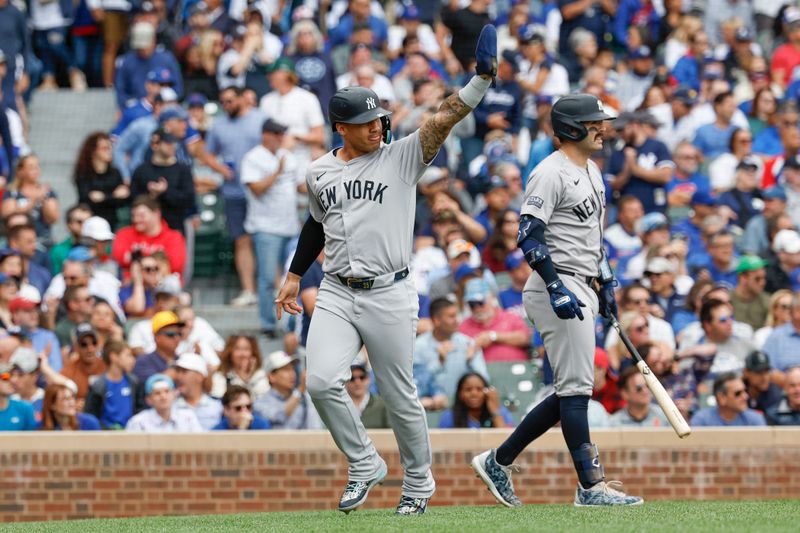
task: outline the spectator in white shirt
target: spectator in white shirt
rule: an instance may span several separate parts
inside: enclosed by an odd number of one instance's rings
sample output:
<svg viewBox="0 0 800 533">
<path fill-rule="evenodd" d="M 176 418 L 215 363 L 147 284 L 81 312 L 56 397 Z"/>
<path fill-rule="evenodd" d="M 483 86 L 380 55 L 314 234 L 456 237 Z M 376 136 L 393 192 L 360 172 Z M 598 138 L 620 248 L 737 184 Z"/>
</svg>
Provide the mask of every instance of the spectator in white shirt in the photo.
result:
<svg viewBox="0 0 800 533">
<path fill-rule="evenodd" d="M 296 207 L 298 190 L 305 190 L 304 175 L 299 168 L 294 154 L 282 146 L 285 141 L 286 127 L 270 118 L 265 121 L 262 127 L 262 142 L 243 156 L 240 181 L 246 186 L 247 214 L 245 221 L 245 229 L 252 237 L 258 265 L 257 284 L 260 324 L 264 334 L 277 338 L 277 325 L 272 297 L 276 272 L 285 261 L 289 242 L 299 233 L 299 225 Z"/>
<path fill-rule="evenodd" d="M 273 90 L 261 98 L 259 107 L 266 115 L 287 128 L 282 143 L 283 148 L 292 151 L 297 161 L 301 177 L 305 175 L 305 169 L 313 159 L 322 155 L 325 146 L 324 119 L 319 99 L 309 91 L 297 86 L 299 80 L 292 60 L 283 56 L 270 66 L 269 83 Z"/>
<path fill-rule="evenodd" d="M 177 407 L 193 410 L 204 430 L 211 430 L 219 423 L 223 413 L 223 409 L 220 401 L 205 394 L 203 387 L 205 380 L 208 376 L 208 368 L 206 363 L 200 355 L 193 353 L 182 353 L 175 362 L 175 379 L 179 397 L 176 402 Z"/>
<path fill-rule="evenodd" d="M 175 403 L 176 399 L 175 384 L 170 377 L 164 374 L 154 374 L 148 378 L 145 384 L 146 402 L 152 407 L 135 415 L 127 422 L 126 430 L 133 432 L 158 433 L 187 433 L 202 432 L 203 428 L 193 410 L 178 407 Z"/>
</svg>

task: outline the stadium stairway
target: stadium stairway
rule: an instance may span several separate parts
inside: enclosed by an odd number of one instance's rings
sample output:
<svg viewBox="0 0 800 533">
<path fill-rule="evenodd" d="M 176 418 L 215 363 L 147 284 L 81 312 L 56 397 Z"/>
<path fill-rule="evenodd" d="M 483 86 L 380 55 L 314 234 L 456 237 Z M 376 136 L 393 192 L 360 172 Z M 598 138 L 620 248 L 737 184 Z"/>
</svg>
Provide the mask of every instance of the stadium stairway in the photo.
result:
<svg viewBox="0 0 800 533">
<path fill-rule="evenodd" d="M 83 139 L 90 133 L 97 130 L 108 131 L 116 121 L 116 105 L 114 91 L 106 89 L 92 89 L 85 92 L 74 92 L 70 90 L 44 91 L 35 92 L 29 105 L 30 125 L 29 143 L 32 149 L 39 157 L 42 168 L 42 180 L 50 185 L 58 196 L 63 212 L 76 201 L 77 195 L 71 178 L 73 166 Z M 63 216 L 53 228 L 54 242 L 58 242 L 67 236 Z"/>
</svg>

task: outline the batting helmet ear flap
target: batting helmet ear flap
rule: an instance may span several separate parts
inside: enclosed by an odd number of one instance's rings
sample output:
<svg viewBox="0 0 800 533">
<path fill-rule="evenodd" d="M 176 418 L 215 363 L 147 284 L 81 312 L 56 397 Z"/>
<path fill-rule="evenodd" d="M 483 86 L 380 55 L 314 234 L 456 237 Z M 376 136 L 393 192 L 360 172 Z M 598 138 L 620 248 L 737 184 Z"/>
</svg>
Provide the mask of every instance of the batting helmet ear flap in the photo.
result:
<svg viewBox="0 0 800 533">
<path fill-rule="evenodd" d="M 391 121 L 389 115 L 380 117 L 382 128 L 382 139 L 385 144 L 390 144 L 393 138 L 391 128 Z"/>
</svg>

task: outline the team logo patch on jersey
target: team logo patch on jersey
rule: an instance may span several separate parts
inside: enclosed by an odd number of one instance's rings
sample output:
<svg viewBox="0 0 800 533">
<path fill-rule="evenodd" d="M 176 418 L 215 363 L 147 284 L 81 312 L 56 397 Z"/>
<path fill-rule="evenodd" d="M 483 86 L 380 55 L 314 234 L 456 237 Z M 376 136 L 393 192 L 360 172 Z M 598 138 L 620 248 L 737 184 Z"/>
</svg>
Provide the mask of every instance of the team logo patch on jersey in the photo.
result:
<svg viewBox="0 0 800 533">
<path fill-rule="evenodd" d="M 542 198 L 537 196 L 530 196 L 527 201 L 527 204 L 530 205 L 534 206 L 538 208 L 542 208 L 544 203 Z"/>
</svg>

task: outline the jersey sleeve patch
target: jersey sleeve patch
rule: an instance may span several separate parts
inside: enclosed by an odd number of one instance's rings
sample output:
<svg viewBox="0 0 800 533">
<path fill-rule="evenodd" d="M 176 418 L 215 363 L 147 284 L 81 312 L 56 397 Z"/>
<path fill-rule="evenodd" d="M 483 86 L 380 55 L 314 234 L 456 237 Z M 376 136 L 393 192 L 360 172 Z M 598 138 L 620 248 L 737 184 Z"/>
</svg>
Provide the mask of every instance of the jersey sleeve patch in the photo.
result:
<svg viewBox="0 0 800 533">
<path fill-rule="evenodd" d="M 531 206 L 535 206 L 537 208 L 542 208 L 544 204 L 544 202 L 542 198 L 538 196 L 530 196 L 527 201 L 527 204 Z"/>
</svg>

